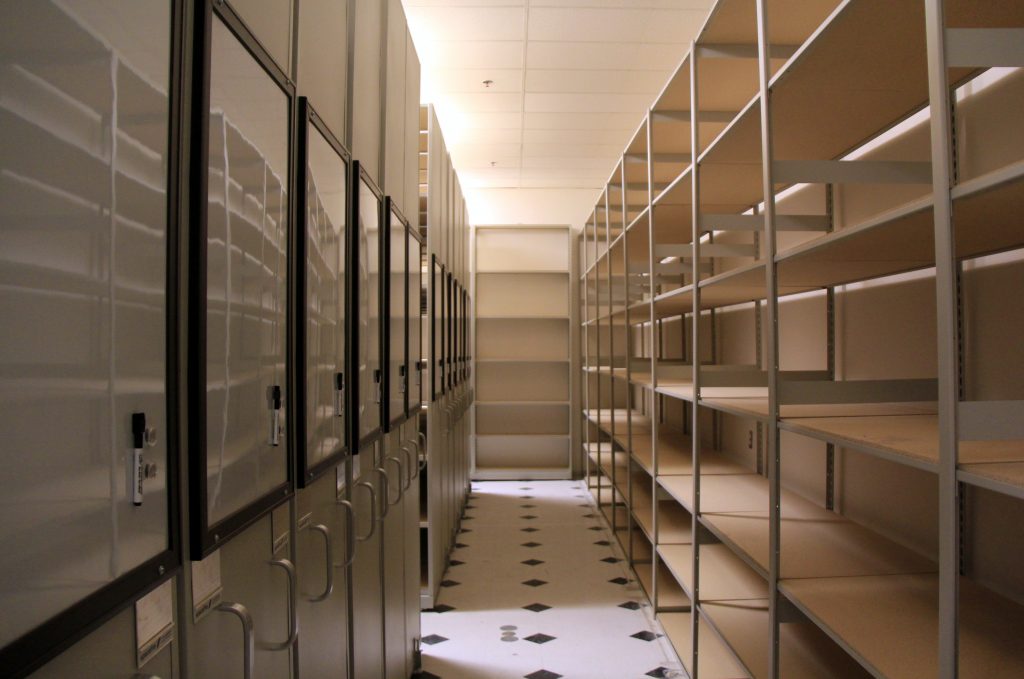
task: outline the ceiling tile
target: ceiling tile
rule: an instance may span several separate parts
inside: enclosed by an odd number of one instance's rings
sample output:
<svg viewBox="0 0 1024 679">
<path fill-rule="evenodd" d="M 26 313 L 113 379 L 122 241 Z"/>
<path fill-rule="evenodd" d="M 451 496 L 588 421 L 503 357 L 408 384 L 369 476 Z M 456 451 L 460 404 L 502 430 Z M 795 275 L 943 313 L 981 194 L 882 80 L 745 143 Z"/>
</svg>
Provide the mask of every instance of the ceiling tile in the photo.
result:
<svg viewBox="0 0 1024 679">
<path fill-rule="evenodd" d="M 531 69 L 639 70 L 666 70 L 666 81 L 669 72 L 681 61 L 687 50 L 685 45 L 622 43 L 565 42 L 531 42 L 527 44 L 526 66 Z"/>
<path fill-rule="evenodd" d="M 523 132 L 523 141 L 531 143 L 572 143 L 624 145 L 629 136 L 621 130 L 597 130 L 575 129 L 558 130 L 544 129 L 528 129 Z"/>
<path fill-rule="evenodd" d="M 640 93 L 651 95 L 659 91 L 669 77 L 665 70 L 640 71 L 636 70 L 605 70 L 601 71 L 578 69 L 567 70 L 545 69 L 528 69 L 526 73 L 526 92 L 561 93 Z"/>
<path fill-rule="evenodd" d="M 416 42 L 417 51 L 423 67 L 432 70 L 436 68 L 450 68 L 471 63 L 475 68 L 519 69 L 523 68 L 523 57 L 524 43 L 520 41 L 467 41 L 437 40 L 422 43 Z"/>
<path fill-rule="evenodd" d="M 703 21 L 706 12 L 702 10 L 679 10 L 573 7 L 534 7 L 529 12 L 529 40 L 534 41 L 552 41 L 556 42 L 577 41 L 608 43 L 649 42 L 677 43 L 687 42 Z"/>
<path fill-rule="evenodd" d="M 463 93 L 451 93 L 447 97 L 450 102 L 468 114 L 486 114 L 494 112 L 521 112 L 523 100 L 519 93 L 495 93 L 479 93 L 475 94 Z"/>
<path fill-rule="evenodd" d="M 623 113 L 633 112 L 638 121 L 655 97 L 651 94 L 610 94 L 566 93 L 526 93 L 525 98 L 525 110 L 531 112 L 600 112 Z"/>
<path fill-rule="evenodd" d="M 635 113 L 602 113 L 586 112 L 582 113 L 558 112 L 526 112 L 524 116 L 524 124 L 526 129 L 564 129 L 568 130 L 581 129 L 597 130 L 604 129 L 624 130 L 626 135 L 635 130 L 640 121 L 641 116 Z"/>
<path fill-rule="evenodd" d="M 525 22 L 526 10 L 522 7 L 494 6 L 484 7 L 418 6 L 409 8 L 407 15 L 410 22 L 414 22 L 425 37 L 434 36 L 438 39 L 453 41 L 459 40 L 476 41 L 522 41 L 525 37 Z"/>
<path fill-rule="evenodd" d="M 523 69 L 494 69 L 438 68 L 430 74 L 436 92 L 445 93 L 463 93 L 522 92 Z M 492 81 L 489 86 L 483 84 L 486 79 Z"/>
</svg>

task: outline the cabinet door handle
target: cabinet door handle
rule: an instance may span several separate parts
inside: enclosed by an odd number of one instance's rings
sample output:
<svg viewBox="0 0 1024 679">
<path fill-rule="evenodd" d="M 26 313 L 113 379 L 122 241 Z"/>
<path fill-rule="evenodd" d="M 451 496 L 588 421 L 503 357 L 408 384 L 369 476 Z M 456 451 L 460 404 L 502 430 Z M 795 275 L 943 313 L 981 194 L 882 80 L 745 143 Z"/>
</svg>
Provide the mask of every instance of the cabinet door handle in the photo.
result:
<svg viewBox="0 0 1024 679">
<path fill-rule="evenodd" d="M 269 565 L 283 569 L 287 575 L 288 607 L 288 635 L 285 641 L 280 643 L 267 642 L 261 643 L 261 648 L 271 651 L 289 650 L 295 643 L 298 635 L 298 622 L 296 613 L 297 577 L 294 565 L 290 560 L 282 558 L 269 561 Z"/>
<path fill-rule="evenodd" d="M 375 532 L 378 520 L 377 515 L 377 494 L 373 485 L 365 481 L 356 483 L 356 487 L 361 487 L 365 488 L 369 491 L 371 500 L 370 504 L 371 508 L 371 522 L 370 531 L 364 536 L 357 536 L 357 541 L 364 542 L 372 538 Z"/>
<path fill-rule="evenodd" d="M 418 466 L 413 462 L 414 460 L 413 454 L 408 445 L 403 445 L 399 448 L 404 454 L 405 459 L 408 470 L 406 476 L 406 483 L 404 487 L 406 490 L 411 486 L 412 480 L 418 476 Z M 414 476 L 414 469 L 416 471 Z"/>
<path fill-rule="evenodd" d="M 385 464 L 390 463 L 395 464 L 398 471 L 399 482 L 395 485 L 398 489 L 397 495 L 397 499 L 392 503 L 388 497 L 388 502 L 389 506 L 394 506 L 400 503 L 407 486 L 403 486 L 401 481 L 404 475 L 403 472 L 403 467 L 401 459 L 395 456 L 386 457 Z"/>
<path fill-rule="evenodd" d="M 420 464 L 420 470 L 425 469 L 428 461 L 428 441 L 426 436 L 423 432 L 417 431 L 417 439 L 419 442 L 419 448 L 421 461 Z"/>
<path fill-rule="evenodd" d="M 382 467 L 376 467 L 373 472 L 380 474 L 383 480 L 384 486 L 382 494 L 381 510 L 378 516 L 378 521 L 382 521 L 388 516 L 390 503 L 391 491 L 390 477 L 388 475 L 387 471 Z"/>
<path fill-rule="evenodd" d="M 252 679 L 254 672 L 254 654 L 255 648 L 253 620 L 251 614 L 242 603 L 221 602 L 216 608 L 217 611 L 228 613 L 237 617 L 242 624 L 243 638 L 243 679 Z"/>
<path fill-rule="evenodd" d="M 375 402 L 379 405 L 382 401 L 382 374 L 380 369 L 375 369 L 373 373 L 373 377 L 375 385 Z"/>
<path fill-rule="evenodd" d="M 333 548 L 333 543 L 330 531 L 328 527 L 322 524 L 311 524 L 307 528 L 322 535 L 324 541 L 326 566 L 325 575 L 326 582 L 324 591 L 319 595 L 306 599 L 314 603 L 327 600 L 332 594 L 334 587 Z"/>
<path fill-rule="evenodd" d="M 280 418 L 282 403 L 281 387 L 278 385 L 274 385 L 269 388 L 268 400 L 271 412 L 270 425 L 269 446 L 276 447 L 280 445 L 280 437 L 281 431 Z"/>
<path fill-rule="evenodd" d="M 348 500 L 341 500 L 336 503 L 345 509 L 346 517 L 346 560 L 341 564 L 336 564 L 335 567 L 342 568 L 346 568 L 351 565 L 355 558 L 356 540 L 355 511 L 353 505 Z"/>
<path fill-rule="evenodd" d="M 334 413 L 335 417 L 343 417 L 343 408 L 345 381 L 343 372 L 336 372 L 334 378 Z"/>
</svg>

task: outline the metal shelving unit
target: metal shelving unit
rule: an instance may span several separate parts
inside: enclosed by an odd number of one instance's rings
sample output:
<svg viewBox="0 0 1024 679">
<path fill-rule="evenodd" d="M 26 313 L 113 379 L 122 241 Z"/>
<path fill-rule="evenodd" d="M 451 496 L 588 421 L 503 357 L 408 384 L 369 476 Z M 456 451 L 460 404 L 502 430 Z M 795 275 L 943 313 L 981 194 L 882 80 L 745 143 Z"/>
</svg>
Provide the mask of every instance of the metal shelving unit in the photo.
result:
<svg viewBox="0 0 1024 679">
<path fill-rule="evenodd" d="M 1024 605 L 1010 587 L 971 573 L 968 507 L 974 492 L 1003 495 L 1014 513 L 1024 511 L 1024 392 L 987 386 L 971 375 L 970 343 L 997 328 L 967 326 L 964 288 L 977 259 L 1005 252 L 1017 263 L 1024 241 L 1018 218 L 1024 173 L 1020 143 L 999 144 L 999 136 L 1021 132 L 1007 116 L 1024 87 L 1023 67 L 1024 7 L 1013 3 L 924 0 L 894 3 L 877 0 L 720 0 L 627 146 L 585 227 L 581 276 L 585 452 L 588 482 L 691 676 L 1010 677 L 1024 672 L 1024 649 L 1009 631 L 1024 623 Z M 916 347 L 908 365 L 849 370 L 838 359 L 837 310 L 867 285 L 930 286 L 937 345 Z M 925 547 L 843 507 L 839 466 L 854 455 L 895 474 L 914 474 L 937 491 Z M 866 326 L 857 330 L 880 343 L 890 330 Z"/>
</svg>

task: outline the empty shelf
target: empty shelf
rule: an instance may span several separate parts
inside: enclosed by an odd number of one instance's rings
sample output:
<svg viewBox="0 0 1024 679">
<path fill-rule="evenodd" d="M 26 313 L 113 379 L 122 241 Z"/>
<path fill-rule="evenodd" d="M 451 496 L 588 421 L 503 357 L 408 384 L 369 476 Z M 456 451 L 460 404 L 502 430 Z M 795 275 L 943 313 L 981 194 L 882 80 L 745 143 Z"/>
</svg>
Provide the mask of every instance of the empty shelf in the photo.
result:
<svg viewBox="0 0 1024 679">
<path fill-rule="evenodd" d="M 698 636 L 698 659 L 700 676 L 704 679 L 739 679 L 749 676 L 725 645 L 715 634 L 703 634 Z M 692 629 L 690 612 L 662 612 L 657 616 L 666 635 L 672 644 L 687 671 L 692 673 Z"/>
<path fill-rule="evenodd" d="M 936 575 L 917 574 L 874 577 L 822 578 L 783 581 L 780 586 L 784 593 L 877 676 L 895 679 L 938 676 L 938 579 Z M 1024 608 L 962 577 L 960 583 L 960 677 L 967 679 L 1009 679 L 1019 677 L 1024 666 L 1024 645 L 1020 640 L 1020 630 L 1024 628 Z"/>
<path fill-rule="evenodd" d="M 700 545 L 701 576 L 700 591 L 701 601 L 724 601 L 760 599 L 767 597 L 767 582 L 742 561 L 728 546 L 720 543 L 712 543 Z M 693 593 L 692 567 L 692 544 L 659 544 L 658 549 L 659 556 L 687 593 Z"/>
<path fill-rule="evenodd" d="M 934 572 L 937 568 L 933 562 L 839 515 L 824 509 L 792 492 L 783 490 L 781 498 L 781 577 L 793 578 Z M 768 481 L 757 474 L 708 476 L 701 479 L 701 521 L 765 577 L 769 564 Z M 689 509 L 692 496 L 692 476 L 661 477 L 658 482 Z"/>
</svg>

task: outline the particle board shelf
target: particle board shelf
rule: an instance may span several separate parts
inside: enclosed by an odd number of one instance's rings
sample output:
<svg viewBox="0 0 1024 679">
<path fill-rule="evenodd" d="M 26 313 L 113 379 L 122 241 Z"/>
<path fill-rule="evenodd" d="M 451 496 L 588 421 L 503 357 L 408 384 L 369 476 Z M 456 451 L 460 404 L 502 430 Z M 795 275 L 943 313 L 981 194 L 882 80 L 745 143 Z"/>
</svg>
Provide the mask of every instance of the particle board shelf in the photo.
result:
<svg viewBox="0 0 1024 679">
<path fill-rule="evenodd" d="M 1024 499 L 1024 462 L 996 462 L 992 463 L 961 464 L 957 479 L 968 484 L 985 488 L 1020 499 Z M 961 442 L 960 452 L 962 456 L 966 442 Z M 1024 456 L 1024 450 L 1020 450 L 1021 455 Z"/>
<path fill-rule="evenodd" d="M 780 676 L 789 679 L 818 679 L 823 676 L 838 679 L 868 678 L 869 674 L 814 624 L 807 621 L 793 621 L 780 625 Z M 768 599 L 727 602 L 702 602 L 701 607 L 704 620 L 715 629 L 708 631 L 706 625 L 701 631 L 719 634 L 755 679 L 769 678 L 769 641 L 766 632 L 769 628 Z"/>
<path fill-rule="evenodd" d="M 934 221 L 932 199 L 928 197 L 911 202 L 856 226 L 851 226 L 802 244 L 777 256 L 779 283 L 787 287 L 821 287 L 832 286 L 934 266 Z M 1024 203 L 1024 162 L 1019 162 L 958 184 L 953 193 L 954 219 L 958 227 L 955 234 L 957 257 L 970 258 L 1024 246 L 1024 231 L 1018 228 L 1015 216 L 1018 206 Z"/>
<path fill-rule="evenodd" d="M 701 577 L 700 588 L 702 601 L 737 601 L 762 599 L 767 597 L 767 582 L 747 565 L 726 545 L 719 543 L 706 543 L 700 545 Z M 659 556 L 687 594 L 691 596 L 693 591 L 692 562 L 693 548 L 691 544 L 658 544 Z"/>
<path fill-rule="evenodd" d="M 658 445 L 658 475 L 685 475 L 692 474 L 692 460 L 691 439 L 680 431 L 661 424 L 659 428 Z M 750 471 L 726 459 L 722 454 L 715 451 L 702 448 L 700 452 L 701 475 L 724 474 L 744 474 Z M 649 474 L 653 474 L 653 438 L 649 435 L 634 435 L 631 444 L 631 452 L 638 464 Z"/>
<path fill-rule="evenodd" d="M 706 679 L 742 679 L 749 676 L 733 655 L 717 635 L 702 634 L 698 636 L 698 658 L 700 676 Z M 664 612 L 658 614 L 658 619 L 666 636 L 672 644 L 688 673 L 692 673 L 693 646 L 692 645 L 692 612 Z"/>
<path fill-rule="evenodd" d="M 783 489 L 781 496 L 781 577 L 794 578 L 829 577 L 934 572 L 937 568 L 932 561 L 794 493 Z M 763 576 L 767 577 L 769 558 L 768 534 L 769 514 L 768 480 L 755 474 L 701 477 L 701 522 Z M 693 476 L 659 477 L 659 483 L 686 508 L 692 511 Z"/>
<path fill-rule="evenodd" d="M 938 676 L 938 576 L 933 574 L 907 574 L 902 575 L 782 580 L 780 590 L 875 676 L 890 679 L 906 679 Z M 960 676 L 964 679 L 1008 679 L 1019 677 L 1024 663 L 1024 646 L 1018 632 L 1024 628 L 1024 606 L 1000 596 L 966 578 L 960 577 Z"/>
</svg>

